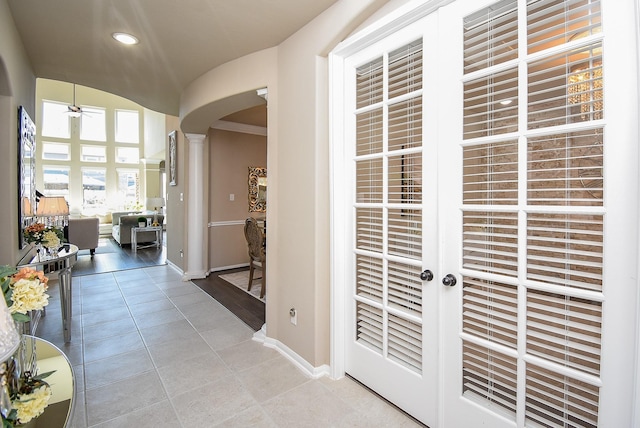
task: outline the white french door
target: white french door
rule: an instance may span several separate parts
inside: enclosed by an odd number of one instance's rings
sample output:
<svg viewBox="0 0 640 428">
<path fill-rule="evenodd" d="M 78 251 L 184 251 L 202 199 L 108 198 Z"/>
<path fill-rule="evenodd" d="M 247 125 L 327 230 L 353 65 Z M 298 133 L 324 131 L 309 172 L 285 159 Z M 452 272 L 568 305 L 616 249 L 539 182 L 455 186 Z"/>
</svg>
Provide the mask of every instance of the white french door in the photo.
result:
<svg viewBox="0 0 640 428">
<path fill-rule="evenodd" d="M 553 426 L 570 427 L 630 426 L 634 413 L 634 372 L 637 368 L 638 174 L 637 128 L 625 125 L 637 121 L 638 99 L 624 95 L 638 91 L 634 49 L 637 39 L 632 0 L 462 0 L 422 2 L 415 9 L 389 20 L 378 33 L 357 37 L 341 46 L 333 58 L 334 96 L 334 173 L 346 179 L 334 188 L 334 289 L 344 300 L 337 299 L 336 326 L 344 325 L 344 333 L 333 331 L 339 348 L 344 347 L 344 370 L 431 427 Z"/>
<path fill-rule="evenodd" d="M 425 77 L 425 67 L 432 68 L 433 56 L 424 51 L 424 40 L 435 36 L 436 15 L 432 15 L 400 32 L 393 40 L 386 40 L 352 58 L 348 80 L 352 93 L 349 119 L 353 137 L 350 147 L 352 166 L 350 173 L 355 187 L 350 206 L 354 231 L 350 257 L 352 288 L 349 295 L 346 363 L 349 374 L 376 390 L 385 390 L 384 395 L 394 402 L 402 402 L 404 407 L 424 421 L 435 421 L 436 411 L 438 341 L 437 326 L 437 281 L 433 278 L 438 262 L 436 172 L 435 163 L 437 144 L 435 133 L 436 124 L 426 104 L 434 104 Z"/>
</svg>

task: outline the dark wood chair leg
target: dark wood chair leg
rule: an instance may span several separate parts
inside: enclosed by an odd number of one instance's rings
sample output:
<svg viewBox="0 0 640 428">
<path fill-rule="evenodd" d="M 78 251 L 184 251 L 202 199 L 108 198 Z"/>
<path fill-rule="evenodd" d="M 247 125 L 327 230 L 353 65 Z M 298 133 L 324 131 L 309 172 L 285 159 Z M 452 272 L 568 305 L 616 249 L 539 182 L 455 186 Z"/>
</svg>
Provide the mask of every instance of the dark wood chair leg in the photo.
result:
<svg viewBox="0 0 640 428">
<path fill-rule="evenodd" d="M 254 267 L 252 261 L 250 264 L 249 280 L 248 287 L 247 291 L 250 291 L 252 286 L 253 279 L 254 273 Z"/>
</svg>

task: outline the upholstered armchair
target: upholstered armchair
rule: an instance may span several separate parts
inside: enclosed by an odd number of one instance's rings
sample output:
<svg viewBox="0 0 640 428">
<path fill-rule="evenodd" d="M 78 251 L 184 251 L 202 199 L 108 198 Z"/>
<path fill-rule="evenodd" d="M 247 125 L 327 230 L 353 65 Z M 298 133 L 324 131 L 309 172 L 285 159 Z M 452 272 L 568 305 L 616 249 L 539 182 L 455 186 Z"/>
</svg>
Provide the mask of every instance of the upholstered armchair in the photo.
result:
<svg viewBox="0 0 640 428">
<path fill-rule="evenodd" d="M 70 218 L 68 225 L 68 238 L 69 243 L 76 245 L 79 250 L 89 249 L 91 256 L 93 256 L 98 245 L 99 237 L 99 219 L 96 217 L 87 217 L 83 218 Z"/>
</svg>

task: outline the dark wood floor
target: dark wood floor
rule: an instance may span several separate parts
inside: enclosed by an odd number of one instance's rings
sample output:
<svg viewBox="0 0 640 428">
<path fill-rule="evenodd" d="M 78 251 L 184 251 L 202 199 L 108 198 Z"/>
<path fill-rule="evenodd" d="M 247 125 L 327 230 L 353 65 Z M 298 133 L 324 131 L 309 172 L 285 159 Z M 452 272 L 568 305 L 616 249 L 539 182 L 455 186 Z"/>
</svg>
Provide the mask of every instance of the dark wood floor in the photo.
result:
<svg viewBox="0 0 640 428">
<path fill-rule="evenodd" d="M 191 281 L 198 286 L 222 304 L 239 318 L 256 331 L 260 329 L 265 322 L 265 303 L 239 289 L 226 281 L 218 277 L 221 275 L 246 270 L 248 270 L 244 268 L 211 273 L 207 278 L 198 280 Z"/>
<path fill-rule="evenodd" d="M 111 237 L 101 237 L 95 253 L 92 258 L 88 250 L 82 250 L 78 252 L 77 261 L 72 270 L 72 277 L 87 275 L 161 265 L 166 264 L 166 247 L 157 248 L 154 246 L 132 252 L 130 246 L 120 247 Z M 265 304 L 222 279 L 218 276 L 247 269 L 242 268 L 211 273 L 207 278 L 191 281 L 227 308 L 239 318 L 256 331 L 260 329 L 265 321 Z"/>
</svg>

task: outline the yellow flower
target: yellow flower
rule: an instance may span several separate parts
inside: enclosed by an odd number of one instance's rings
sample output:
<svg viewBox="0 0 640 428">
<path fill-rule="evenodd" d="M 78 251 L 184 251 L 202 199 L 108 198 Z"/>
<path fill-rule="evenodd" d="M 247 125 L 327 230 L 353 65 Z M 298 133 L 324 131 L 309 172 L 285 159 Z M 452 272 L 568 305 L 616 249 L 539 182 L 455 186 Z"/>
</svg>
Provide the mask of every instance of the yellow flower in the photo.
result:
<svg viewBox="0 0 640 428">
<path fill-rule="evenodd" d="M 13 290 L 11 298 L 13 303 L 9 309 L 11 313 L 20 313 L 25 314 L 31 310 L 39 310 L 44 308 L 48 303 L 49 295 L 45 294 L 47 288 L 45 284 L 36 279 L 33 280 L 22 278 L 10 286 Z"/>
<path fill-rule="evenodd" d="M 47 230 L 49 231 L 44 232 L 42 240 L 43 245 L 47 247 L 55 248 L 60 246 L 60 240 L 58 236 L 55 231 L 51 230 Z"/>
<path fill-rule="evenodd" d="M 20 395 L 18 399 L 12 402 L 13 407 L 17 410 L 17 416 L 18 420 L 21 424 L 25 424 L 42 414 L 47 406 L 52 395 L 51 388 L 47 385 L 43 385 L 29 394 Z"/>
</svg>

